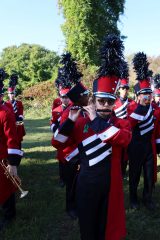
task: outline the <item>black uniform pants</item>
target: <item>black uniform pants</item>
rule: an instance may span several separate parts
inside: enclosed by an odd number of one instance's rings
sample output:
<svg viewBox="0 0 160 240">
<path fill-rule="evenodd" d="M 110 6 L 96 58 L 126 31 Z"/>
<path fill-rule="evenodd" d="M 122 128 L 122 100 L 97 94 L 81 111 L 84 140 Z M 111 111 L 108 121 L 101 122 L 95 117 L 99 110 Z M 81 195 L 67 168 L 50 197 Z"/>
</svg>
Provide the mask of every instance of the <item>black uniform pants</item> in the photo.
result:
<svg viewBox="0 0 160 240">
<path fill-rule="evenodd" d="M 154 169 L 154 159 L 153 155 L 152 146 L 150 142 L 148 143 L 143 142 L 140 144 L 134 143 L 136 142 L 131 142 L 128 148 L 129 162 L 129 180 L 130 200 L 132 202 L 137 202 L 137 189 L 140 179 L 142 169 L 143 167 L 144 178 L 143 200 L 151 200 L 152 196 L 153 185 Z"/>
<path fill-rule="evenodd" d="M 66 165 L 65 167 L 66 163 L 65 165 L 64 163 L 59 161 L 59 175 L 60 181 L 61 179 L 64 183 L 65 181 L 65 169 Z"/>
<path fill-rule="evenodd" d="M 81 240 L 104 240 L 105 238 L 105 233 L 107 217 L 108 198 L 109 192 L 109 182 L 106 177 L 102 176 L 98 176 L 97 178 L 91 178 L 80 174 L 78 177 L 77 188 L 77 208 L 80 228 Z"/>
<path fill-rule="evenodd" d="M 65 175 L 66 191 L 66 211 L 75 210 L 76 210 L 76 184 L 78 172 L 77 170 L 78 166 L 77 163 L 69 162 L 67 162 L 65 168 Z"/>
<path fill-rule="evenodd" d="M 3 210 L 4 217 L 6 220 L 10 220 L 15 217 L 16 213 L 16 204 L 15 197 L 15 193 L 13 193 L 6 201 L 2 206 L 2 210 Z"/>
</svg>

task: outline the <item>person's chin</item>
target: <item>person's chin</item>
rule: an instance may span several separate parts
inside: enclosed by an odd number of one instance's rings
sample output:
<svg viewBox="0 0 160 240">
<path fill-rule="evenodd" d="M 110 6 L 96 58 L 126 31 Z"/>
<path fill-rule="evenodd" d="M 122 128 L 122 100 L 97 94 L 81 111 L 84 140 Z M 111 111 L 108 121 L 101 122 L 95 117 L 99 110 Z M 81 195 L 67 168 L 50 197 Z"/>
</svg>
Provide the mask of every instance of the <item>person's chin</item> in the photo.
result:
<svg viewBox="0 0 160 240">
<path fill-rule="evenodd" d="M 111 114 L 110 112 L 106 112 L 104 113 L 99 113 L 99 116 L 105 119 L 106 118 Z"/>
</svg>

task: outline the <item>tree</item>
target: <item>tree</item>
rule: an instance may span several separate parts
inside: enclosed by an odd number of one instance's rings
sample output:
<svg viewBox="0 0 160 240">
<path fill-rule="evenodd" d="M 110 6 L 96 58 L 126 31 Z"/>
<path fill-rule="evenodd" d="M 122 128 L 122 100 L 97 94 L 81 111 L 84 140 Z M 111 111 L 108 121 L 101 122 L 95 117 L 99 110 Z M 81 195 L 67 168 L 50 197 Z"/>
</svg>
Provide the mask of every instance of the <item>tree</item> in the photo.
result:
<svg viewBox="0 0 160 240">
<path fill-rule="evenodd" d="M 17 73 L 19 75 L 18 86 L 19 89 L 22 90 L 27 87 L 39 82 L 45 81 L 52 78 L 53 75 L 56 74 L 58 62 L 59 62 L 59 56 L 54 52 L 50 51 L 39 45 L 33 44 L 27 44 L 23 43 L 19 47 L 15 46 L 8 47 L 4 49 L 3 50 L 1 56 L 0 63 L 0 67 L 5 69 L 6 72 L 10 75 L 13 71 Z"/>
<path fill-rule="evenodd" d="M 98 53 L 100 44 L 106 34 L 113 33 L 119 34 L 119 29 L 118 31 L 117 23 L 119 19 L 120 14 L 123 14 L 125 0 L 58 0 L 61 11 L 62 10 L 65 20 L 64 24 L 62 26 L 62 30 L 64 34 L 66 42 L 66 47 L 68 51 L 70 51 L 75 58 L 86 64 L 90 63 L 94 63 L 94 64 L 98 62 Z"/>
</svg>

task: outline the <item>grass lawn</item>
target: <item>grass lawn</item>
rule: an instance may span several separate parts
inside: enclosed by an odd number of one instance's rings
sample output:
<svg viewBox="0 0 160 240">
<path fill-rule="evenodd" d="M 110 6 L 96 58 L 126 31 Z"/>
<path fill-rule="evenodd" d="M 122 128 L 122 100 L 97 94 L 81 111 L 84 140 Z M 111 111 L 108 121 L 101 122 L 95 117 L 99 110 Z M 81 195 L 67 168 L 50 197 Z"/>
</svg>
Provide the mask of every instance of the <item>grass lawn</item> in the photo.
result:
<svg viewBox="0 0 160 240">
<path fill-rule="evenodd" d="M 55 159 L 55 150 L 52 148 L 50 143 L 51 137 L 49 126 L 49 118 L 33 119 L 26 118 L 25 123 L 27 134 L 24 139 L 23 146 L 25 153 L 24 157 L 18 171 L 19 175 L 22 179 L 22 187 L 25 190 L 29 190 L 29 194 L 23 199 L 19 199 L 19 194 L 17 194 L 17 217 L 13 225 L 0 235 L 0 240 L 80 240 L 79 235 L 78 222 L 71 220 L 65 213 L 65 189 L 58 186 L 58 165 Z M 160 240 L 160 184 L 159 186 L 160 178 L 158 178 L 158 182 L 155 189 L 154 198 L 157 204 L 157 210 L 153 213 L 146 211 L 142 204 L 140 211 L 131 211 L 128 207 L 128 182 L 124 182 L 126 211 L 127 219 L 127 225 L 128 235 L 126 240 Z M 142 182 L 139 187 L 139 195 L 142 196 Z"/>
</svg>

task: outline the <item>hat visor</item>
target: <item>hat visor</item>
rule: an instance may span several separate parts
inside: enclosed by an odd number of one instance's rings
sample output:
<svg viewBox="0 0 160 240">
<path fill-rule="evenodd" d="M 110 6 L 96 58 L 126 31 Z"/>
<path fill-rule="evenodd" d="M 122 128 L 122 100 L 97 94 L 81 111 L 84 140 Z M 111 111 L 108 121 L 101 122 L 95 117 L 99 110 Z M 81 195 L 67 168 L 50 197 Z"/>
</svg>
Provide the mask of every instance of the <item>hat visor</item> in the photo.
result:
<svg viewBox="0 0 160 240">
<path fill-rule="evenodd" d="M 140 92 L 139 90 L 137 94 L 141 94 L 148 93 L 148 94 L 154 92 L 149 88 L 143 88 L 145 89 L 141 89 Z"/>
<path fill-rule="evenodd" d="M 95 97 L 104 98 L 110 98 L 115 100 L 116 98 L 116 96 L 110 93 L 102 92 L 97 92 L 93 93 Z"/>
<path fill-rule="evenodd" d="M 89 90 L 87 90 L 82 93 L 80 93 L 81 96 L 89 94 Z"/>
</svg>

